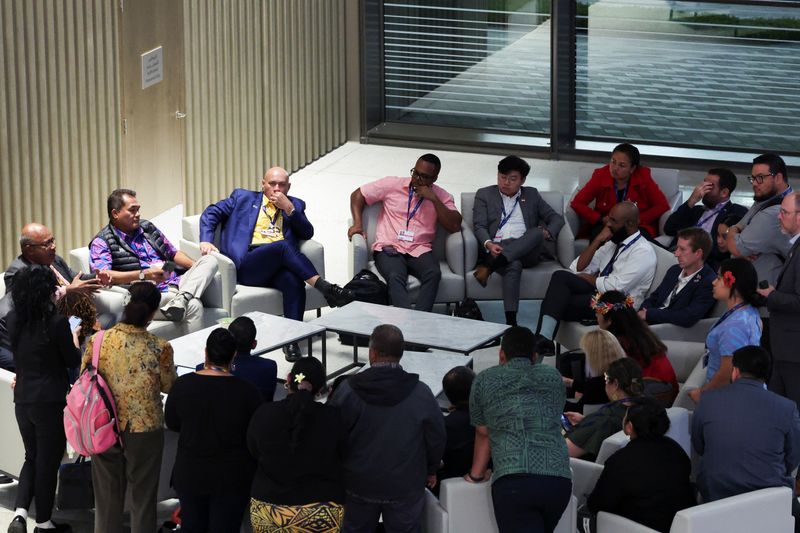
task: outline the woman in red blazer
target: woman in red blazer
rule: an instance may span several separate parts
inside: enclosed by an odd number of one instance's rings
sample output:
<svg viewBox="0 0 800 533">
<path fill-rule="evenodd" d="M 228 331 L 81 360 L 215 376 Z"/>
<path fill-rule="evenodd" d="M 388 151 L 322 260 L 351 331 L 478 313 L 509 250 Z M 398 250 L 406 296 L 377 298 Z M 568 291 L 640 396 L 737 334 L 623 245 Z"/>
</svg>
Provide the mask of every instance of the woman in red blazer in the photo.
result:
<svg viewBox="0 0 800 533">
<path fill-rule="evenodd" d="M 625 143 L 615 147 L 609 164 L 595 170 L 590 180 L 576 195 L 570 205 L 580 217 L 582 223 L 577 237 L 582 238 L 596 236 L 605 224 L 606 218 L 612 207 L 621 201 L 629 200 L 637 204 L 640 212 L 640 228 L 648 232 L 650 237 L 658 236 L 658 222 L 661 215 L 670 209 L 667 199 L 652 178 L 649 167 L 640 166 L 640 157 L 638 149 L 632 145 Z M 594 207 L 588 207 L 594 201 Z"/>
</svg>

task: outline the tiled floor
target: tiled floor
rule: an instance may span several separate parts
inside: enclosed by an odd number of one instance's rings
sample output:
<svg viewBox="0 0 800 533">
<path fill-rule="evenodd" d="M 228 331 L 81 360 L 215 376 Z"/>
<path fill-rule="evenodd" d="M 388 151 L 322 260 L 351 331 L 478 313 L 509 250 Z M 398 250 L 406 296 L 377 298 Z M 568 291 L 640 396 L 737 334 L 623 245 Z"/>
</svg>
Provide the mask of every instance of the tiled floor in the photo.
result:
<svg viewBox="0 0 800 533">
<path fill-rule="evenodd" d="M 348 264 L 349 250 L 346 234 L 349 216 L 349 194 L 361 184 L 387 175 L 407 176 L 417 158 L 425 150 L 347 143 L 292 175 L 292 194 L 306 201 L 308 216 L 316 228 L 315 239 L 325 246 L 326 278 L 343 285 L 352 276 Z M 466 153 L 436 151 L 443 163 L 438 184 L 453 194 L 458 206 L 461 194 L 495 182 L 498 156 Z M 526 183 L 542 190 L 556 190 L 568 193 L 576 186 L 578 169 L 592 164 L 528 158 L 533 169 Z M 327 340 L 330 370 L 334 370 L 352 360 L 352 348 L 341 346 L 332 333 Z M 16 491 L 14 486 L 0 486 L 0 529 L 5 528 L 13 516 L 13 502 Z M 69 521 L 78 533 L 91 531 L 92 516 L 90 512 L 57 512 L 54 518 Z M 497 359 L 497 348 L 487 348 L 474 353 L 474 368 L 478 371 L 494 364 Z M 538 302 L 523 302 L 520 312 L 520 321 L 526 325 L 532 325 L 538 315 Z M 485 319 L 503 322 L 501 307 L 490 303 L 483 305 Z M 682 190 L 689 191 L 702 177 L 702 173 L 684 173 L 680 181 Z M 279 364 L 279 376 L 285 376 L 290 367 L 279 350 L 268 355 Z M 166 520 L 175 502 L 166 502 L 159 518 Z M 750 187 L 741 187 L 739 192 L 745 201 Z M 318 355 L 320 341 L 315 341 L 314 350 Z M 311 320 L 315 316 L 310 311 L 304 319 Z M 360 349 L 360 357 L 366 358 L 366 349 Z M 29 520 L 29 531 L 33 530 L 34 522 Z M 595 167 L 606 162 L 598 160 Z"/>
</svg>

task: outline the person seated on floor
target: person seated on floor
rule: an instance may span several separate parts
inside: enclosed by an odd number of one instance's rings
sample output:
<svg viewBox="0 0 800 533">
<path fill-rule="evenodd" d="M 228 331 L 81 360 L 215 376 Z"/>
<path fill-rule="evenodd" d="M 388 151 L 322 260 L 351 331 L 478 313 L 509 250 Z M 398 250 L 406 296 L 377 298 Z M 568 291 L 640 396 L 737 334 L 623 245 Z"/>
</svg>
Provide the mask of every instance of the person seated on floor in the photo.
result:
<svg viewBox="0 0 800 533">
<path fill-rule="evenodd" d="M 691 327 L 710 312 L 715 303 L 712 293 L 712 283 L 716 276 L 715 271 L 704 262 L 711 249 L 711 239 L 706 231 L 698 227 L 692 227 L 681 230 L 677 233 L 677 244 L 674 253 L 678 263 L 668 269 L 660 285 L 644 301 L 638 312 L 639 316 L 650 325 L 668 323 L 683 327 Z"/>
<path fill-rule="evenodd" d="M 736 188 L 737 178 L 731 170 L 726 168 L 714 168 L 709 170 L 706 176 L 693 190 L 687 201 L 683 203 L 667 218 L 664 228 L 664 233 L 675 238 L 680 230 L 695 227 L 702 229 L 711 236 L 713 247 L 708 257 L 715 257 L 718 252 L 716 244 L 719 231 L 719 225 L 728 217 L 734 215 L 741 217 L 747 212 L 747 208 L 731 201 L 731 196 Z M 670 249 L 677 243 L 673 240 Z"/>
<path fill-rule="evenodd" d="M 591 405 L 606 404 L 609 400 L 605 388 L 605 374 L 612 362 L 625 356 L 625 352 L 616 337 L 611 333 L 602 329 L 595 329 L 584 334 L 580 342 L 580 348 L 585 355 L 585 370 L 582 377 L 562 377 L 564 383 L 577 401 L 573 402 L 567 402 L 567 410 L 582 413 L 584 405 Z"/>
<path fill-rule="evenodd" d="M 641 367 L 645 385 L 654 385 L 648 380 L 655 380 L 671 385 L 671 392 L 666 392 L 664 400 L 671 404 L 678 392 L 677 376 L 666 354 L 667 349 L 663 342 L 657 337 L 643 320 L 635 312 L 631 298 L 618 291 L 608 291 L 601 294 L 597 294 L 592 303 L 599 327 L 612 333 L 620 343 L 628 357 L 633 358 Z"/>
<path fill-rule="evenodd" d="M 795 472 L 800 462 L 800 416 L 795 402 L 768 390 L 765 383 L 770 373 L 770 353 L 758 346 L 743 346 L 732 354 L 730 385 L 704 393 L 691 419 L 691 439 L 693 448 L 700 458 L 697 474 L 697 484 L 704 501 L 709 502 L 769 487 L 788 487 L 795 491 Z M 800 531 L 800 505 L 796 497 L 792 497 L 792 514 L 795 519 L 795 532 Z"/>
<path fill-rule="evenodd" d="M 651 398 L 643 397 L 632 402 L 625 415 L 622 428 L 631 441 L 606 459 L 603 470 L 592 492 L 587 499 L 587 508 L 593 515 L 602 511 L 616 514 L 663 533 L 669 532 L 675 513 L 696 504 L 691 479 L 691 461 L 682 447 L 666 435 L 671 424 L 665 408 Z"/>
<path fill-rule="evenodd" d="M 620 430 L 626 411 L 636 398 L 642 396 L 644 388 L 641 367 L 633 358 L 625 357 L 612 362 L 604 376 L 606 393 L 610 401 L 593 413 L 586 415 L 575 412 L 568 412 L 564 413 L 572 427 L 566 431 L 565 435 L 569 456 L 593 461 L 596 457 L 604 440 Z"/>
<path fill-rule="evenodd" d="M 727 233 L 729 228 L 738 224 L 741 219 L 741 216 L 735 215 L 730 215 L 721 222 L 718 227 L 718 231 L 716 241 L 716 248 L 718 253 L 709 257 L 707 261 L 708 265 L 716 272 L 719 268 L 722 262 L 730 258 L 731 254 L 727 244 Z"/>
<path fill-rule="evenodd" d="M 569 271 L 561 270 L 554 272 L 541 307 L 537 332 L 553 340 L 560 320 L 575 321 L 595 318 L 590 305 L 592 297 L 596 291 L 618 290 L 631 295 L 637 305 L 641 303 L 654 278 L 657 260 L 653 247 L 639 232 L 639 210 L 633 202 L 625 201 L 614 206 L 611 210 L 605 227 L 571 265 Z"/>
<path fill-rule="evenodd" d="M 653 179 L 649 168 L 641 165 L 639 150 L 634 146 L 626 142 L 615 147 L 612 153 L 610 163 L 595 170 L 590 180 L 577 193 L 570 204 L 581 220 L 581 226 L 576 237 L 594 239 L 606 226 L 612 207 L 626 200 L 635 204 L 639 207 L 641 230 L 647 240 L 658 235 L 659 217 L 669 210 L 669 204 L 665 196 Z M 595 207 L 589 207 L 593 201 Z"/>
<path fill-rule="evenodd" d="M 186 324 L 186 333 L 202 328 L 202 303 L 199 299 L 214 277 L 218 268 L 215 258 L 204 257 L 195 262 L 182 251 L 177 250 L 162 232 L 151 222 L 140 217 L 140 206 L 135 191 L 128 189 L 116 189 L 107 198 L 107 211 L 110 223 L 100 230 L 90 243 L 90 264 L 92 272 L 99 272 L 109 276 L 111 284 L 127 286 L 137 281 L 150 281 L 157 284 L 161 295 L 160 308 L 154 319 Z"/>
<path fill-rule="evenodd" d="M 469 367 L 459 366 L 453 368 L 444 375 L 442 382 L 444 393 L 451 404 L 448 414 L 445 418 L 446 440 L 441 466 L 437 473 L 437 478 L 441 480 L 456 477 L 463 477 L 469 470 L 472 463 L 475 438 L 475 427 L 471 425 L 470 419 L 469 398 L 472 385 L 476 375 Z"/>
<path fill-rule="evenodd" d="M 408 294 L 407 282 L 409 273 L 421 281 L 415 307 L 419 311 L 432 311 L 441 276 L 440 265 L 431 248 L 439 225 L 451 234 L 460 231 L 462 218 L 457 209 L 452 195 L 436 184 L 442 163 L 435 154 L 423 154 L 411 170 L 411 177 L 386 177 L 359 187 L 350 195 L 350 206 L 353 223 L 347 232 L 350 240 L 354 234 L 365 235 L 362 218 L 364 207 L 382 201 L 382 210 L 378 217 L 374 242 L 372 248 L 375 265 L 387 283 L 390 302 L 393 306 L 410 309 L 412 304 Z"/>
<path fill-rule="evenodd" d="M 236 342 L 236 353 L 231 366 L 233 375 L 252 383 L 259 391 L 266 402 L 273 401 L 277 379 L 277 364 L 272 359 L 251 355 L 251 351 L 257 346 L 256 336 L 257 332 L 256 327 L 252 319 L 246 316 L 239 316 L 228 325 L 227 329 L 233 336 Z M 202 370 L 206 363 L 197 364 L 196 370 Z"/>
<path fill-rule="evenodd" d="M 744 346 L 760 344 L 763 326 L 757 305 L 762 301 L 757 291 L 758 278 L 754 264 L 746 258 L 734 257 L 723 262 L 719 269 L 719 273 L 713 284 L 713 295 L 715 299 L 726 303 L 727 311 L 713 324 L 706 337 L 706 352 L 703 358 L 703 365 L 707 371 L 704 385 L 689 392 L 690 398 L 696 403 L 700 402 L 701 394 L 706 391 L 727 386 L 731 381 L 731 365 L 734 351 Z"/>
<path fill-rule="evenodd" d="M 267 171 L 261 181 L 261 190 L 255 191 L 235 189 L 229 197 L 207 207 L 200 217 L 200 248 L 203 255 L 220 251 L 213 243 L 216 230 L 221 227 L 220 240 L 221 253 L 233 260 L 237 270 L 237 282 L 244 285 L 276 288 L 283 294 L 283 316 L 293 320 L 302 320 L 305 309 L 305 283 L 321 292 L 331 307 L 344 306 L 355 298 L 351 291 L 330 283 L 320 276 L 313 264 L 299 249 L 299 241 L 311 239 L 315 230 L 305 213 L 306 205 L 304 201 L 288 194 L 290 188 L 289 175 L 285 169 L 275 166 Z M 284 347 L 286 360 L 292 362 L 303 356 L 297 342 Z"/>
<path fill-rule="evenodd" d="M 550 207 L 535 188 L 523 186 L 530 171 L 530 164 L 516 156 L 507 156 L 498 163 L 497 184 L 479 189 L 476 193 L 473 210 L 473 229 L 479 244 L 479 263 L 473 275 L 484 288 L 492 271 L 502 275 L 502 292 L 507 325 L 517 325 L 516 318 L 519 305 L 520 285 L 522 269 L 534 266 L 540 262 L 546 240 L 554 242 L 564 222 L 563 217 Z"/>
</svg>

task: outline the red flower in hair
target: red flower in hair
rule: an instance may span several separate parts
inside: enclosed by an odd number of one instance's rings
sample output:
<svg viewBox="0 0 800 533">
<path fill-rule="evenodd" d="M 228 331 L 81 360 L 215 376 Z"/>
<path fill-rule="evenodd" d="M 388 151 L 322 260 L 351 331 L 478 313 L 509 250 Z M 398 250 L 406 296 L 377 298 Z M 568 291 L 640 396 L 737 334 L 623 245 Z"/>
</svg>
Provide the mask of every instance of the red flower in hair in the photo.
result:
<svg viewBox="0 0 800 533">
<path fill-rule="evenodd" d="M 726 271 L 722 276 L 724 284 L 726 287 L 731 288 L 736 281 L 735 277 L 731 271 Z"/>
</svg>

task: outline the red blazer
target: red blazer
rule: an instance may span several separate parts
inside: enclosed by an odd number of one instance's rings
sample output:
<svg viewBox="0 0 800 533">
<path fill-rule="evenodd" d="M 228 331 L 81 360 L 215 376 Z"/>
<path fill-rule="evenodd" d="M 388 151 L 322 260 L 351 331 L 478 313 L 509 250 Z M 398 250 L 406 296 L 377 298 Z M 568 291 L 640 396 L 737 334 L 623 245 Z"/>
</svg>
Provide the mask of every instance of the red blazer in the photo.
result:
<svg viewBox="0 0 800 533">
<path fill-rule="evenodd" d="M 613 179 L 608 164 L 595 170 L 590 180 L 575 196 L 570 205 L 579 216 L 584 224 L 579 233 L 579 237 L 588 233 L 588 227 L 597 223 L 601 218 L 606 216 L 617 202 Z M 626 199 L 636 203 L 640 212 L 640 226 L 648 231 L 654 237 L 658 235 L 658 222 L 661 215 L 669 210 L 669 205 L 665 196 L 651 177 L 650 168 L 643 166 L 639 166 L 630 178 Z M 593 200 L 595 204 L 593 209 L 589 205 Z"/>
</svg>

